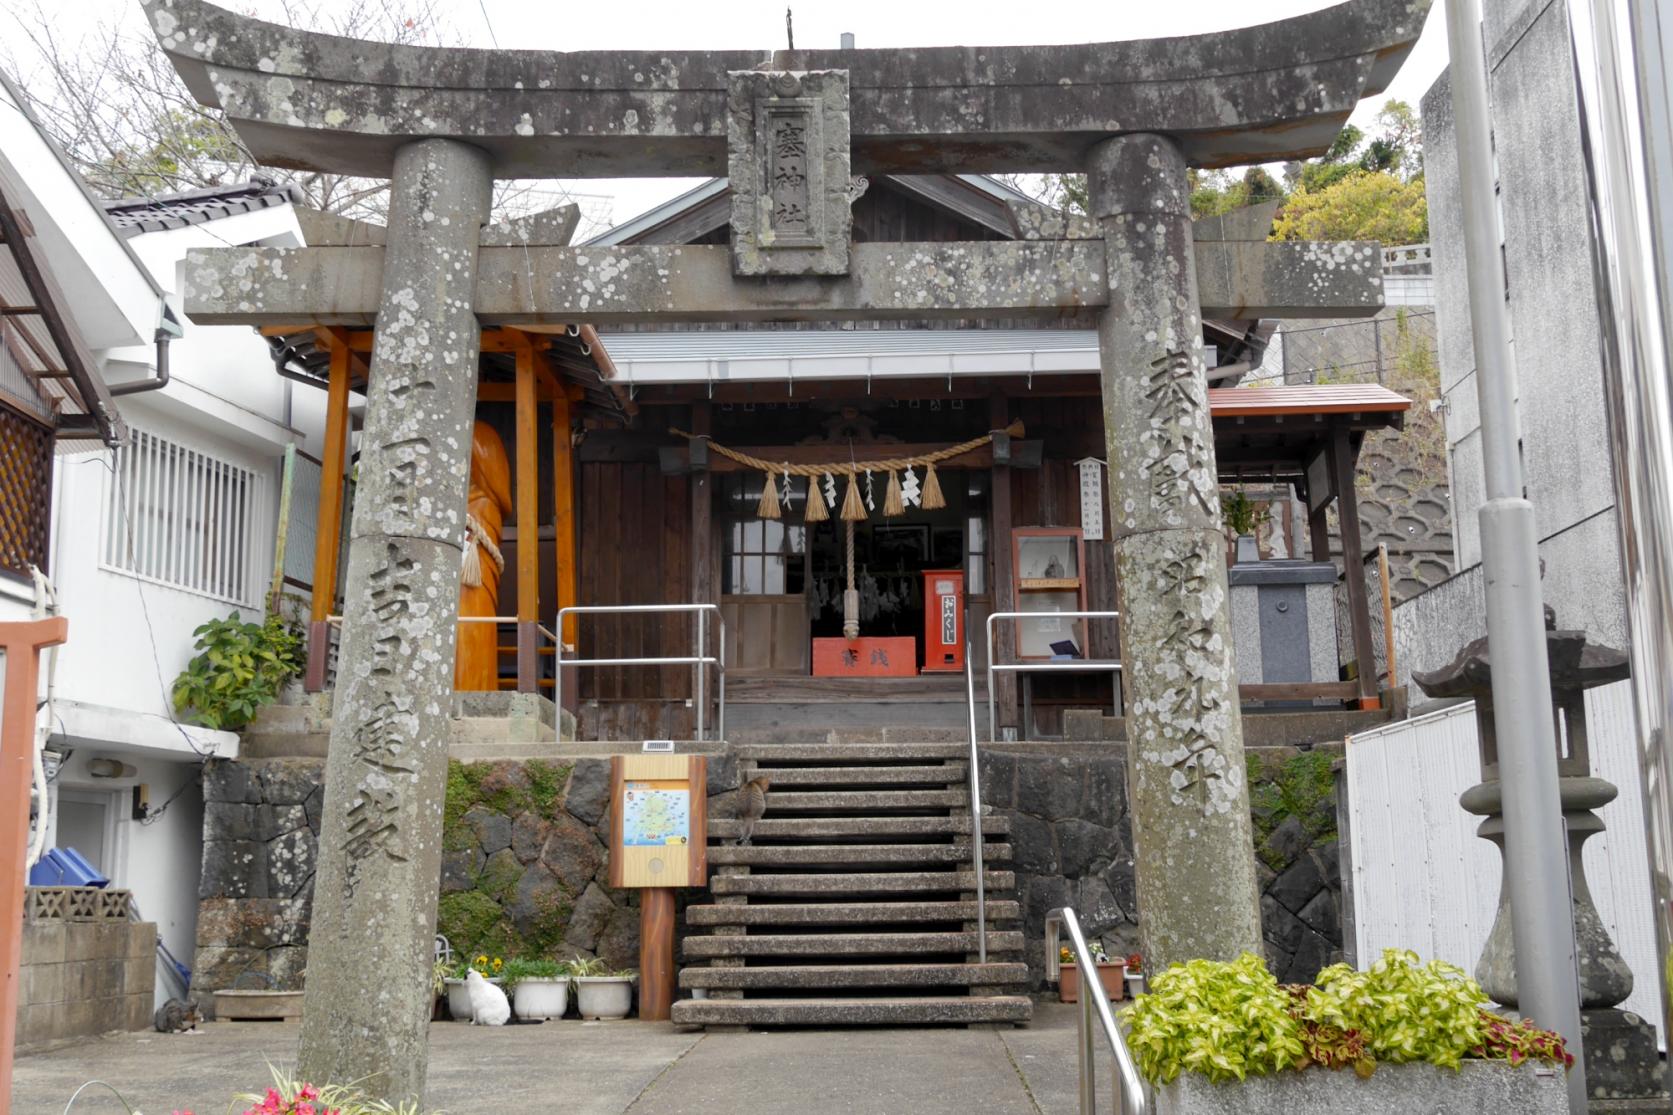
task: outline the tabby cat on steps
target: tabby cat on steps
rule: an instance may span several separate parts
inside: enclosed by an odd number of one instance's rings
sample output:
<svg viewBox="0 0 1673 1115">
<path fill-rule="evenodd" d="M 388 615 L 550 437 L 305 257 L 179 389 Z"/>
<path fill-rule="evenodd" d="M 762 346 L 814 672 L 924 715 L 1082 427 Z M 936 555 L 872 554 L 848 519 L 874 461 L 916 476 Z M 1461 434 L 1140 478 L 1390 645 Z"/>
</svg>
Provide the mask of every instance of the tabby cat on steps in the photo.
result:
<svg viewBox="0 0 1673 1115">
<path fill-rule="evenodd" d="M 766 795 L 770 782 L 769 778 L 762 776 L 751 780 L 738 790 L 740 797 L 739 814 L 740 826 L 738 839 L 734 841 L 734 845 L 750 845 L 756 821 L 764 814 L 766 806 Z"/>
</svg>

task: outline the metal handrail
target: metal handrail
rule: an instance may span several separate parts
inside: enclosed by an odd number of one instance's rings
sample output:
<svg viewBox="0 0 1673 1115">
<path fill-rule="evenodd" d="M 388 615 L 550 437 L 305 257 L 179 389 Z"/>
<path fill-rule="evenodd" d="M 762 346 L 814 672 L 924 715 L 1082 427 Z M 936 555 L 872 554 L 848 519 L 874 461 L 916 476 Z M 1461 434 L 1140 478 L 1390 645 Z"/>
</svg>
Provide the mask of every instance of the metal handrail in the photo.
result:
<svg viewBox="0 0 1673 1115">
<path fill-rule="evenodd" d="M 1045 941 L 1050 955 L 1057 956 L 1062 929 L 1067 929 L 1072 950 L 1081 974 L 1079 992 L 1080 1009 L 1077 1024 L 1077 1058 L 1079 1074 L 1079 1110 L 1082 1115 L 1095 1115 L 1096 1108 L 1094 1020 L 1100 1026 L 1114 1059 L 1114 1088 L 1116 1115 L 1149 1115 L 1152 1109 L 1151 1095 L 1115 1018 L 1075 912 L 1068 906 L 1048 912 L 1045 921 Z"/>
<path fill-rule="evenodd" d="M 995 741 L 997 732 L 994 676 L 996 672 L 1017 672 L 1026 671 L 1111 672 L 1119 674 L 1123 668 L 1120 660 L 1100 660 L 1080 659 L 1061 661 L 1044 660 L 1015 663 L 996 663 L 995 621 L 1039 618 L 1043 616 L 1072 619 L 1116 619 L 1121 614 L 1117 611 L 1013 612 L 990 612 L 986 622 L 987 695 L 989 716 L 989 742 Z M 1119 702 L 1119 677 L 1116 677 L 1117 698 Z"/>
<path fill-rule="evenodd" d="M 696 613 L 696 636 L 693 656 L 596 658 L 592 659 L 564 658 L 565 645 L 560 642 L 557 648 L 554 702 L 562 710 L 563 668 L 567 666 L 649 665 L 654 666 L 687 664 L 717 667 L 717 740 L 725 740 L 725 624 L 719 605 L 712 603 L 671 604 L 567 606 L 559 609 L 554 626 L 560 631 L 565 630 L 564 618 L 571 615 L 667 613 Z M 706 670 L 700 667 L 696 672 L 694 703 L 696 719 L 695 739 L 705 740 L 706 700 Z M 707 640 L 706 621 L 708 612 L 715 613 L 717 624 L 717 648 L 714 656 L 704 653 Z"/>
<path fill-rule="evenodd" d="M 977 740 L 973 665 L 968 640 L 965 647 L 965 669 L 967 685 L 969 742 L 968 782 L 972 817 L 971 844 L 977 896 L 977 925 L 979 962 L 987 963 L 987 922 L 986 918 L 983 814 L 980 790 L 979 759 Z"/>
</svg>

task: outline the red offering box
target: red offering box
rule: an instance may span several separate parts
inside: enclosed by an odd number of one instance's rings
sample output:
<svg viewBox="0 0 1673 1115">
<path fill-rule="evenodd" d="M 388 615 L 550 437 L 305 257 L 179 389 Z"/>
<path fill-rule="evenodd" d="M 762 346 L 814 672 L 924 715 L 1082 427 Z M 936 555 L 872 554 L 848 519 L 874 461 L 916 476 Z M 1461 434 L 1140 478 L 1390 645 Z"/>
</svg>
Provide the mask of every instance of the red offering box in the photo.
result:
<svg viewBox="0 0 1673 1115">
<path fill-rule="evenodd" d="M 840 638 L 813 638 L 813 676 L 830 677 L 902 676 L 909 677 L 918 675 L 916 639 L 910 637 L 862 638 L 851 640 Z"/>
</svg>

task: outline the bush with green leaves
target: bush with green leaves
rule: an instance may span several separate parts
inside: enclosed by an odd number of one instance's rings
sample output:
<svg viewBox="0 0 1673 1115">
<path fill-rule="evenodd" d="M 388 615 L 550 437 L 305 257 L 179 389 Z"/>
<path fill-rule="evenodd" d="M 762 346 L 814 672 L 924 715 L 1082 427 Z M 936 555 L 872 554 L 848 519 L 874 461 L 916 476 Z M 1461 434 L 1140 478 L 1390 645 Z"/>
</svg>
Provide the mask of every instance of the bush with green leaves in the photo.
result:
<svg viewBox="0 0 1673 1115">
<path fill-rule="evenodd" d="M 1121 1014 L 1129 1027 L 1128 1042 L 1143 1073 L 1155 1084 L 1169 1084 L 1185 1071 L 1199 1072 L 1217 1083 L 1305 1067 L 1352 1068 L 1359 1076 L 1370 1076 L 1379 1063 L 1425 1062 L 1457 1069 L 1465 1058 L 1573 1066 L 1561 1036 L 1526 1022 L 1511 1022 L 1487 1010 L 1488 998 L 1460 969 L 1440 961 L 1423 962 L 1410 951 L 1390 949 L 1364 973 L 1340 964 L 1324 969 L 1313 986 L 1279 985 L 1260 958 L 1248 953 L 1229 963 L 1198 960 L 1172 966 L 1152 980 L 1151 989 Z"/>
<path fill-rule="evenodd" d="M 194 631 L 197 654 L 173 683 L 171 695 L 176 712 L 188 713 L 200 724 L 213 729 L 236 730 L 247 725 L 261 706 L 273 702 L 283 684 L 302 670 L 302 637 L 278 615 L 270 615 L 261 623 L 244 621 L 236 610 L 230 616 L 205 623 Z"/>
<path fill-rule="evenodd" d="M 567 979 L 571 973 L 565 963 L 550 959 L 536 959 L 512 958 L 504 962 L 503 973 L 504 986 L 507 991 L 513 990 L 519 983 L 530 980 L 550 980 Z"/>
</svg>

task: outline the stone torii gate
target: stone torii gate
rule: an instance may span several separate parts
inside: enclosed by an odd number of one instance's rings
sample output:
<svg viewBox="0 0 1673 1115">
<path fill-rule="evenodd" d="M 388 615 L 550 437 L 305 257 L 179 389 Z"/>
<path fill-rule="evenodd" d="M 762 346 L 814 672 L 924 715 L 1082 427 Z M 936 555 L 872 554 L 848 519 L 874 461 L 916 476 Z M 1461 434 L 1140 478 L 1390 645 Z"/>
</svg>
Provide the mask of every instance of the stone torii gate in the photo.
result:
<svg viewBox="0 0 1673 1115">
<path fill-rule="evenodd" d="M 423 48 L 340 39 L 246 19 L 198 0 L 143 0 L 154 31 L 196 97 L 225 113 L 256 159 L 275 166 L 392 178 L 387 246 L 204 250 L 187 260 L 187 311 L 200 323 L 375 325 L 310 951 L 300 1071 L 314 1080 L 364 1080 L 390 1099 L 422 1095 L 460 552 L 480 326 L 578 322 L 1055 316 L 1097 306 L 1129 704 L 1130 778 L 1142 944 L 1151 965 L 1262 948 L 1201 333 L 1202 309 L 1231 316 L 1361 314 L 1381 304 L 1376 246 L 1192 242 L 1186 170 L 1321 155 L 1361 98 L 1384 90 L 1419 34 L 1430 0 L 1356 0 L 1288 21 L 1194 37 L 1076 46 L 753 52 L 558 52 Z M 727 174 L 734 192 L 731 246 L 534 247 L 483 235 L 494 177 L 599 177 Z M 1092 201 L 1090 220 L 1034 223 L 1015 243 L 852 244 L 850 206 L 864 173 L 1085 171 Z"/>
</svg>

